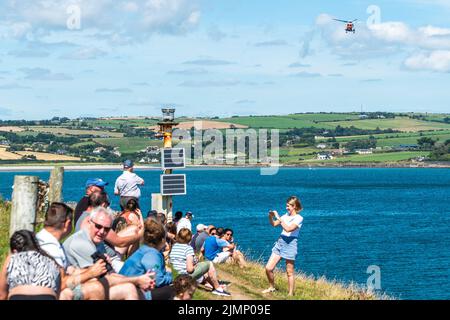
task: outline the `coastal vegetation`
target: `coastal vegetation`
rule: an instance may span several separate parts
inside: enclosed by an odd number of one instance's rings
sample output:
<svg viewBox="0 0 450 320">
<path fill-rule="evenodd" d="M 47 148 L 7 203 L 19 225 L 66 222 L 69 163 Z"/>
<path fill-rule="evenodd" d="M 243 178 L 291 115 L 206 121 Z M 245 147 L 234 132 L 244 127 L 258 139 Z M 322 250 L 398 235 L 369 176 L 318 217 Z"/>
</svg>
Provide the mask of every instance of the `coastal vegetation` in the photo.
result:
<svg viewBox="0 0 450 320">
<path fill-rule="evenodd" d="M 181 127 L 190 130 L 192 136 L 194 121 L 204 121 L 205 125 L 203 129 L 214 128 L 225 132 L 225 127 L 255 129 L 280 129 L 280 163 L 290 165 L 339 163 L 343 165 L 357 163 L 392 163 L 406 166 L 420 162 L 425 165 L 431 161 L 449 162 L 448 141 L 450 137 L 450 114 L 399 113 L 377 112 L 363 113 L 323 113 L 300 113 L 285 115 L 219 117 L 194 119 L 183 117 L 177 119 Z M 52 161 L 82 163 L 120 163 L 125 158 L 130 158 L 141 164 L 159 164 L 162 142 L 156 135 L 158 118 L 148 117 L 82 118 L 72 120 L 61 116 L 46 120 L 33 121 L 17 120 L 0 120 L 0 164 L 37 164 Z M 229 157 L 240 156 L 249 157 L 248 153 L 243 155 L 231 154 L 224 155 Z M 211 142 L 205 141 L 203 147 Z M 219 159 L 216 164 L 221 164 Z"/>
</svg>

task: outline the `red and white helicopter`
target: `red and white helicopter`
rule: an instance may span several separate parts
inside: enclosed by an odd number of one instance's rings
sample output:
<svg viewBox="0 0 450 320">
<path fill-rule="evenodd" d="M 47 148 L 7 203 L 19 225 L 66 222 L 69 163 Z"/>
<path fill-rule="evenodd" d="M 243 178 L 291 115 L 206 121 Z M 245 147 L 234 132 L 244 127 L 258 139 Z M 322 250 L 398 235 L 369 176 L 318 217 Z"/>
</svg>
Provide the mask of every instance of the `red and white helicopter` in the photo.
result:
<svg viewBox="0 0 450 320">
<path fill-rule="evenodd" d="M 333 20 L 341 22 L 346 23 L 346 27 L 345 31 L 346 33 L 351 32 L 355 33 L 356 31 L 354 25 L 355 27 L 355 22 L 359 20 L 357 19 L 356 19 L 352 21 L 343 20 L 337 19 L 333 19 Z"/>
</svg>

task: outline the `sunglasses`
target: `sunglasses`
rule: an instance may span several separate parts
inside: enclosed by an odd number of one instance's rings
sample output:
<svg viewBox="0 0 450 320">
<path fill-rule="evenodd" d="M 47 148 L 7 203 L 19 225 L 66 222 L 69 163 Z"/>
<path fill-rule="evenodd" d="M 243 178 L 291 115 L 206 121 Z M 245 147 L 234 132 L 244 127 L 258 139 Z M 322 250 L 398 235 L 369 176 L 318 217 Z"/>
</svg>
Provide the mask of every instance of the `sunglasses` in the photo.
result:
<svg viewBox="0 0 450 320">
<path fill-rule="evenodd" d="M 224 235 L 231 236 L 234 234 L 228 233 L 227 233 Z"/>
<path fill-rule="evenodd" d="M 211 235 L 216 235 L 217 233 L 216 232 L 212 232 Z"/>
<path fill-rule="evenodd" d="M 111 227 L 106 227 L 102 225 L 96 223 L 92 221 L 91 221 L 94 225 L 97 230 L 105 229 L 104 230 L 107 234 L 111 229 Z"/>
</svg>

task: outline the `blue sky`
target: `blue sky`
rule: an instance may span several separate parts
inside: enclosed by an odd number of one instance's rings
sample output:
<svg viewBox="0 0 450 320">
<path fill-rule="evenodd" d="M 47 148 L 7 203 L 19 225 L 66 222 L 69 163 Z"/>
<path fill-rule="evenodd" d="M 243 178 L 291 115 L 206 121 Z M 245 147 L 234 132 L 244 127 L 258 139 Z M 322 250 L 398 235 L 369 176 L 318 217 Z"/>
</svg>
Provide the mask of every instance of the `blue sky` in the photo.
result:
<svg viewBox="0 0 450 320">
<path fill-rule="evenodd" d="M 379 111 L 450 112 L 450 21 L 450 0 L 344 1 L 325 1 L 187 0 L 6 0 L 0 2 L 0 119 L 41 119 L 56 116 L 78 117 L 83 116 L 159 116 L 161 106 L 171 105 L 177 107 L 177 115 L 196 116 L 217 116 L 277 114 L 318 111 L 359 111 L 362 105 L 365 111 Z M 343 25 L 332 18 L 358 19 L 356 34 L 346 34 Z"/>
</svg>

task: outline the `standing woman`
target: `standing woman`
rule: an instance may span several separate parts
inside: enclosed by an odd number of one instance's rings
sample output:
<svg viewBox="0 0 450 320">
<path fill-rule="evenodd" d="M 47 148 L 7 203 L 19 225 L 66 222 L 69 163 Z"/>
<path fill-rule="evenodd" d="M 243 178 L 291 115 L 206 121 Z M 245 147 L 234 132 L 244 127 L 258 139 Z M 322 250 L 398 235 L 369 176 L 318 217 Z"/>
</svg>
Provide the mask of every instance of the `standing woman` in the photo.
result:
<svg viewBox="0 0 450 320">
<path fill-rule="evenodd" d="M 299 214 L 303 209 L 299 199 L 295 196 L 291 196 L 287 201 L 286 207 L 287 213 L 281 217 L 279 215 L 277 211 L 269 211 L 269 222 L 273 227 L 281 226 L 283 230 L 279 238 L 272 249 L 272 253 L 266 266 L 266 273 L 270 287 L 262 292 L 264 293 L 268 293 L 276 291 L 274 280 L 274 270 L 277 264 L 282 258 L 286 260 L 286 269 L 288 280 L 289 291 L 288 296 L 294 296 L 295 284 L 294 265 L 297 253 L 297 238 L 304 218 Z"/>
</svg>

